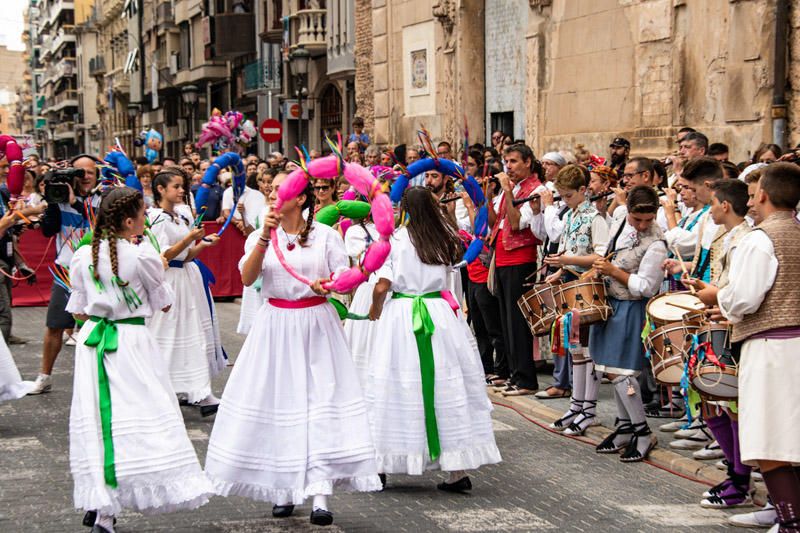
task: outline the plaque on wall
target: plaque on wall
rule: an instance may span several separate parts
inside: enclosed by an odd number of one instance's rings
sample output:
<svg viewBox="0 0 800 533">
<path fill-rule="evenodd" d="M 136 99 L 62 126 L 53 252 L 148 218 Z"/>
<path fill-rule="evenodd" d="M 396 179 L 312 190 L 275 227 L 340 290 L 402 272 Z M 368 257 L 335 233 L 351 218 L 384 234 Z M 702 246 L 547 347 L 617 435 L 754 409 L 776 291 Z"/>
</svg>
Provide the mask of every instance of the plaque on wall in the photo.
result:
<svg viewBox="0 0 800 533">
<path fill-rule="evenodd" d="M 411 59 L 410 65 L 411 67 L 411 87 L 414 94 L 428 94 L 428 72 L 427 49 L 422 49 L 418 50 L 410 51 Z"/>
</svg>

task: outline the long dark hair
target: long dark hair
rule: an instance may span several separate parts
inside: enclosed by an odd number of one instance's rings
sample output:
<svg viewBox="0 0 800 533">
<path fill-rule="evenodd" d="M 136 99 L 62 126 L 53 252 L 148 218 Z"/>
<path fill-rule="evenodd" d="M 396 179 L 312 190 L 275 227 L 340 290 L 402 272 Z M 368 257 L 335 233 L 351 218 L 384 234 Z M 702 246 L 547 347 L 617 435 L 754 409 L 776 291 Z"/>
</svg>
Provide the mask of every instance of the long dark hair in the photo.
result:
<svg viewBox="0 0 800 533">
<path fill-rule="evenodd" d="M 123 221 L 127 218 L 135 218 L 143 205 L 143 198 L 141 192 L 129 187 L 118 187 L 110 190 L 103 198 L 97 214 L 97 221 L 93 232 L 91 244 L 92 260 L 92 277 L 99 282 L 98 259 L 100 242 L 104 239 L 109 240 L 109 250 L 112 272 L 119 285 L 123 286 L 128 284 L 119 279 L 118 267 L 117 246 L 118 235 L 122 228 Z"/>
<path fill-rule="evenodd" d="M 167 187 L 174 177 L 180 177 L 184 188 L 184 195 L 190 194 L 190 189 L 186 188 L 187 182 L 190 181 L 186 173 L 182 168 L 170 166 L 171 167 L 164 167 L 153 179 L 151 186 L 153 195 L 154 205 L 160 208 L 161 194 L 158 190 L 158 185 L 166 189 Z M 187 205 L 191 205 L 188 200 L 188 195 L 185 199 Z"/>
<path fill-rule="evenodd" d="M 456 229 L 447 221 L 432 194 L 426 187 L 416 186 L 406 190 L 402 200 L 402 210 L 408 215 L 408 223 L 407 227 L 411 241 L 415 248 L 420 259 L 424 264 L 433 265 L 452 265 L 458 263 L 463 255 L 464 250 Z"/>
</svg>

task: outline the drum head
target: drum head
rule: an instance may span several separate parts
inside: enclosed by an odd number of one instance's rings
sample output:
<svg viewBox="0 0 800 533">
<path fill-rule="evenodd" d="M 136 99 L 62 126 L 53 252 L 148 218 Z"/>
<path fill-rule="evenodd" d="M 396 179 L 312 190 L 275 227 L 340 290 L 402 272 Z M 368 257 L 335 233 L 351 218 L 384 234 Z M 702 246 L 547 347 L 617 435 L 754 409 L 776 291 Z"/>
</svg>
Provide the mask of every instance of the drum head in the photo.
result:
<svg viewBox="0 0 800 533">
<path fill-rule="evenodd" d="M 684 316 L 688 312 L 685 308 L 698 309 L 703 309 L 705 306 L 699 298 L 687 292 L 680 292 L 676 293 L 667 293 L 652 299 L 647 306 L 647 312 L 649 316 L 658 321 L 665 323 L 676 322 L 681 322 Z M 682 307 L 677 307 L 669 304 L 675 304 Z"/>
<path fill-rule="evenodd" d="M 691 381 L 693 386 L 703 395 L 708 396 L 714 399 L 725 400 L 734 400 L 738 398 L 738 378 L 736 375 L 722 372 L 718 369 L 708 368 L 704 368 L 695 375 Z"/>
</svg>

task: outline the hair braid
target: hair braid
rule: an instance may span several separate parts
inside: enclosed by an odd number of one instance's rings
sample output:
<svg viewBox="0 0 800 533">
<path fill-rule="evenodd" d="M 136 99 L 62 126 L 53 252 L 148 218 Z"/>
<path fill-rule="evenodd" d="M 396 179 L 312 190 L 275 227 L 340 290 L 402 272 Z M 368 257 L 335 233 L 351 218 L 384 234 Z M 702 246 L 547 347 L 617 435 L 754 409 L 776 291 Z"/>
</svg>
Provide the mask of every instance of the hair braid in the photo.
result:
<svg viewBox="0 0 800 533">
<path fill-rule="evenodd" d="M 304 209 L 308 209 L 308 213 L 305 225 L 298 239 L 298 242 L 301 247 L 306 245 L 308 237 L 313 228 L 315 198 L 313 194 L 313 185 L 310 180 L 303 194 L 306 194 L 306 199 L 302 207 Z"/>
<path fill-rule="evenodd" d="M 119 278 L 119 273 L 117 241 L 125 219 L 136 217 L 143 202 L 142 193 L 127 187 L 113 188 L 104 196 L 99 209 L 95 228 L 91 244 L 92 248 L 92 256 L 93 276 L 95 281 L 99 281 L 98 263 L 99 259 L 99 249 L 101 241 L 105 239 L 109 241 L 109 250 L 112 272 L 117 284 L 123 287 L 129 284 Z"/>
<path fill-rule="evenodd" d="M 102 232 L 99 228 L 96 228 L 92 236 L 91 246 L 92 264 L 92 275 L 95 281 L 99 281 L 98 262 L 99 253 L 99 249 L 100 243 L 103 237 Z"/>
</svg>

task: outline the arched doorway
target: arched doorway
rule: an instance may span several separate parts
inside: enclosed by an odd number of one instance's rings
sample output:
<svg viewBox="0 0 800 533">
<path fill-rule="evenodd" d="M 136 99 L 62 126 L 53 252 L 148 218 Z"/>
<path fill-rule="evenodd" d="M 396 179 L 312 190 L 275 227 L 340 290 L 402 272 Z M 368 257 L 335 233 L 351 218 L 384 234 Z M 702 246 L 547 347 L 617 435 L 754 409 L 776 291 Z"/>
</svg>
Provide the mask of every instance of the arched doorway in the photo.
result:
<svg viewBox="0 0 800 533">
<path fill-rule="evenodd" d="M 336 138 L 336 130 L 341 131 L 344 138 L 346 138 L 347 130 L 342 122 L 343 118 L 343 104 L 341 96 L 337 87 L 333 84 L 329 84 L 322 93 L 320 100 L 320 123 L 321 133 L 320 138 L 322 141 L 322 152 L 328 152 L 329 150 L 324 140 L 327 135 L 333 140 Z"/>
</svg>

